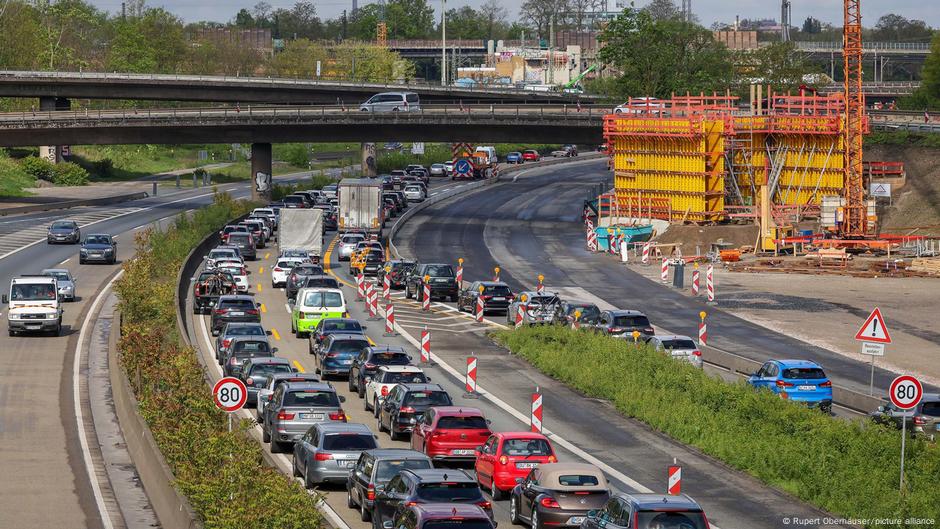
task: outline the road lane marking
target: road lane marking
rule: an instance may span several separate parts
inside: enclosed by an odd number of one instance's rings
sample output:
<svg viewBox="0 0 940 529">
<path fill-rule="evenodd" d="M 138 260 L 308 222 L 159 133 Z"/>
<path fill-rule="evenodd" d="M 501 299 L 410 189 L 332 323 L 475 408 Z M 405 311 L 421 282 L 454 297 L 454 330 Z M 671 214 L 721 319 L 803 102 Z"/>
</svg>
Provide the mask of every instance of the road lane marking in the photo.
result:
<svg viewBox="0 0 940 529">
<path fill-rule="evenodd" d="M 58 264 L 63 265 L 69 262 L 71 258 L 67 258 L 65 259 Z"/>
<path fill-rule="evenodd" d="M 260 305 L 260 309 L 262 313 L 267 313 L 267 311 L 266 307 L 264 303 L 263 303 Z"/>
<path fill-rule="evenodd" d="M 265 253 L 264 258 L 265 260 L 269 259 L 270 255 L 269 251 L 268 253 Z"/>
<path fill-rule="evenodd" d="M 284 306 L 285 308 L 287 313 L 291 314 L 292 312 L 290 305 L 287 303 L 286 302 Z"/>
<path fill-rule="evenodd" d="M 276 328 L 272 328 L 272 334 L 276 340 L 280 341 L 281 339 L 281 338 Z"/>
<path fill-rule="evenodd" d="M 300 373 L 306 373 L 306 371 L 299 361 L 295 360 L 292 361 L 293 364 L 297 369 Z"/>
<path fill-rule="evenodd" d="M 259 283 L 257 285 L 257 291 L 260 293 L 262 290 L 262 285 L 263 284 Z"/>
<path fill-rule="evenodd" d="M 371 346 L 375 346 L 376 344 L 371 337 L 367 336 L 366 335 L 367 340 L 370 345 Z"/>
<path fill-rule="evenodd" d="M 260 265 L 258 272 L 259 274 L 263 274 L 264 268 L 263 264 L 261 267 Z"/>
</svg>

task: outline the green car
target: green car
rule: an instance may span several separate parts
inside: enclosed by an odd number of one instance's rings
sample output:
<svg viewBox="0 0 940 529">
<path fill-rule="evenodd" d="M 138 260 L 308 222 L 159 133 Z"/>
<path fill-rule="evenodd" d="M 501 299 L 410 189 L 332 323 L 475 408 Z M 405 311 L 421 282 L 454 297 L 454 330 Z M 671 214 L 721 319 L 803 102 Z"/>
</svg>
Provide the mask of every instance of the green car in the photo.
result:
<svg viewBox="0 0 940 529">
<path fill-rule="evenodd" d="M 323 318 L 344 318 L 348 316 L 345 300 L 341 290 L 328 288 L 304 288 L 299 291 L 293 307 L 291 317 L 292 332 L 299 338 L 307 336 Z"/>
</svg>

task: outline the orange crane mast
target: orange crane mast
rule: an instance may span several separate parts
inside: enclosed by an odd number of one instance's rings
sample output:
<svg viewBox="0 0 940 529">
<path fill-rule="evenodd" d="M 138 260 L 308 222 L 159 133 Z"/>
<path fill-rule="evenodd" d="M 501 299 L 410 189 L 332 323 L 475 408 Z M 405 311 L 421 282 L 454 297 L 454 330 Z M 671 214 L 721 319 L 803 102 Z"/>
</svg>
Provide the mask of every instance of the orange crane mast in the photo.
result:
<svg viewBox="0 0 940 529">
<path fill-rule="evenodd" d="M 844 214 L 841 229 L 843 238 L 860 238 L 869 235 L 867 208 L 864 192 L 862 157 L 863 153 L 863 137 L 865 125 L 865 100 L 862 88 L 863 74 L 862 26 L 861 21 L 860 0 L 844 0 L 844 36 L 843 49 L 845 84 L 846 114 L 844 131 L 845 137 L 845 163 Z"/>
</svg>

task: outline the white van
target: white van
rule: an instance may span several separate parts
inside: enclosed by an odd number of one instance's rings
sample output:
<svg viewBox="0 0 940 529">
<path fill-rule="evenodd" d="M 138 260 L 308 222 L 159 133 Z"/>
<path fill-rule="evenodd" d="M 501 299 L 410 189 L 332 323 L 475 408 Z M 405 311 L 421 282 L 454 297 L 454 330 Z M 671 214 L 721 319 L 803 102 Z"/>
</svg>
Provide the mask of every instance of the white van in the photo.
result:
<svg viewBox="0 0 940 529">
<path fill-rule="evenodd" d="M 421 110 L 419 97 L 417 93 L 411 92 L 387 92 L 377 94 L 373 96 L 368 100 L 359 106 L 359 110 L 365 112 L 413 112 Z"/>
<path fill-rule="evenodd" d="M 477 152 L 481 152 L 486 153 L 488 159 L 487 163 L 493 164 L 498 163 L 498 160 L 495 147 L 491 146 L 479 146 L 474 150 Z"/>
<path fill-rule="evenodd" d="M 57 280 L 54 276 L 36 275 L 25 275 L 11 279 L 9 295 L 2 295 L 2 303 L 9 304 L 8 313 L 8 327 L 10 336 L 14 336 L 20 333 L 47 332 L 56 336 L 61 335 L 63 310 L 59 297 Z"/>
</svg>

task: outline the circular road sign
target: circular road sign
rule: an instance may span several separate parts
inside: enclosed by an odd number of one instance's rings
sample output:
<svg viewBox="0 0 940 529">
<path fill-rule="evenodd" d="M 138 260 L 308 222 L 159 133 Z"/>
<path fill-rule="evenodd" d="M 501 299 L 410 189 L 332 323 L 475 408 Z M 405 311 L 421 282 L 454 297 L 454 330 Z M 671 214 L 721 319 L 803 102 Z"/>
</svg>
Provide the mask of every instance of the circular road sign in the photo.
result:
<svg viewBox="0 0 940 529">
<path fill-rule="evenodd" d="M 224 377 L 217 382 L 213 389 L 213 394 L 215 403 L 218 407 L 227 412 L 233 412 L 242 408 L 247 400 L 247 389 L 244 383 L 239 379 L 232 377 Z"/>
<path fill-rule="evenodd" d="M 462 175 L 469 175 L 472 171 L 472 164 L 468 160 L 464 159 L 460 159 L 455 163 L 454 168 L 455 172 Z"/>
<path fill-rule="evenodd" d="M 914 377 L 909 375 L 902 375 L 894 379 L 889 388 L 889 396 L 892 403 L 898 408 L 902 410 L 908 410 L 914 408 L 918 404 L 922 397 L 923 391 L 920 381 Z"/>
</svg>

